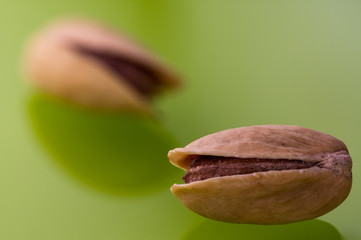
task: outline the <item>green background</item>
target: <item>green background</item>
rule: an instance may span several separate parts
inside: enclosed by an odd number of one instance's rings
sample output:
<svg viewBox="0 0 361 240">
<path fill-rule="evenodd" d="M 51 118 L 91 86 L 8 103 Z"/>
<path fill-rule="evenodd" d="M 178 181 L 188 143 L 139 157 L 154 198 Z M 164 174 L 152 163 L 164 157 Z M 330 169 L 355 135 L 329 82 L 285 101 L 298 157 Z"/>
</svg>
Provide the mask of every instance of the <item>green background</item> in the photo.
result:
<svg viewBox="0 0 361 240">
<path fill-rule="evenodd" d="M 307 239 L 340 239 L 337 229 L 348 240 L 361 239 L 359 223 L 361 195 L 360 177 L 361 109 L 361 2 L 353 0 L 265 1 L 164 1 L 84 1 L 0 0 L 0 70 L 0 122 L 1 126 L 0 143 L 0 239 L 183 239 L 216 238 L 222 232 L 230 239 L 288 239 L 307 235 Z M 229 128 L 257 124 L 287 124 L 298 125 L 329 133 L 345 142 L 354 161 L 353 171 L 354 181 L 351 193 L 347 200 L 335 210 L 316 220 L 281 226 L 256 226 L 225 224 L 203 219 L 185 208 L 168 190 L 174 182 L 181 182 L 182 172 L 169 164 L 166 155 L 169 149 L 182 146 L 203 135 Z M 123 30 L 168 61 L 184 78 L 183 89 L 154 100 L 160 116 L 156 121 L 135 115 L 95 112 L 73 106 L 37 93 L 25 83 L 26 78 L 20 74 L 21 58 L 27 38 L 43 24 L 52 19 L 69 14 L 95 18 Z"/>
</svg>

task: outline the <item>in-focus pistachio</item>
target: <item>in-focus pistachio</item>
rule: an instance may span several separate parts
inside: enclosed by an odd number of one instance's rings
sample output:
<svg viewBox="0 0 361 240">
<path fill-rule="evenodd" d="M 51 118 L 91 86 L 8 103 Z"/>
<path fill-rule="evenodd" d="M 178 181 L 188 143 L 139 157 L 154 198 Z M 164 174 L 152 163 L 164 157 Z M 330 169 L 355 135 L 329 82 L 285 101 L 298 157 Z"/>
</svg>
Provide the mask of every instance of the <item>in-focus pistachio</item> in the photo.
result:
<svg viewBox="0 0 361 240">
<path fill-rule="evenodd" d="M 152 96 L 166 89 L 170 89 L 179 85 L 179 79 L 171 70 L 150 53 L 133 41 L 114 31 L 100 24 L 85 20 L 74 19 L 70 20 L 59 20 L 43 29 L 32 38 L 28 45 L 25 60 L 25 70 L 34 84 L 47 92 L 83 105 L 115 109 L 134 109 L 147 112 L 151 109 L 149 101 Z"/>
<path fill-rule="evenodd" d="M 283 224 L 315 218 L 329 212 L 343 202 L 350 192 L 352 180 L 352 160 L 344 143 L 330 135 L 302 127 L 281 125 L 261 125 L 226 130 L 203 137 L 191 143 L 184 148 L 177 148 L 169 152 L 168 157 L 172 164 L 187 171 L 183 179 L 186 184 L 176 184 L 172 186 L 171 191 L 187 207 L 200 215 L 217 220 L 236 223 L 273 224 Z"/>
</svg>

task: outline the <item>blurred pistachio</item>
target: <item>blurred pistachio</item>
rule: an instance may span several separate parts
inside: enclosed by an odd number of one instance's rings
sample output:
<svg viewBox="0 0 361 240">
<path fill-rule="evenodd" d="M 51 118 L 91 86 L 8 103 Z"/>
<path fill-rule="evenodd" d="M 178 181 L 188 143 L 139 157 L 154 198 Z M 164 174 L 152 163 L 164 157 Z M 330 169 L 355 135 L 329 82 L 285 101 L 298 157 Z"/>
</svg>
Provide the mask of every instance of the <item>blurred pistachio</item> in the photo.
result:
<svg viewBox="0 0 361 240">
<path fill-rule="evenodd" d="M 28 44 L 25 56 L 24 70 L 33 84 L 47 92 L 82 105 L 113 109 L 128 109 L 151 113 L 150 99 L 152 96 L 165 90 L 177 87 L 180 83 L 178 76 L 158 59 L 136 43 L 117 32 L 93 21 L 80 19 L 63 19 L 50 24 L 32 37 Z"/>
</svg>

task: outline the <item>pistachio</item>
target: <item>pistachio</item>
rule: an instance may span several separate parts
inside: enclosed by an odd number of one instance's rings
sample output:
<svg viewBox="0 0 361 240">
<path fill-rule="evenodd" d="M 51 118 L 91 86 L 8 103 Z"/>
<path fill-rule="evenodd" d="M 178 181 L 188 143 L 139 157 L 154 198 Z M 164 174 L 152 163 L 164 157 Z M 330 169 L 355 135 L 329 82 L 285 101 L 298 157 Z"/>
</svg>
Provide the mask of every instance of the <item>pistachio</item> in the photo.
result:
<svg viewBox="0 0 361 240">
<path fill-rule="evenodd" d="M 203 216 L 220 221 L 235 223 L 274 224 L 283 224 L 315 218 L 327 213 L 343 202 L 350 192 L 352 180 L 352 160 L 344 143 L 330 135 L 302 127 L 282 125 L 261 125 L 226 130 L 203 137 L 182 148 L 177 148 L 168 152 L 168 158 L 172 164 L 187 171 L 183 179 L 186 184 L 174 184 L 171 189 L 172 193 L 181 200 L 186 207 Z"/>
<path fill-rule="evenodd" d="M 172 71 L 149 52 L 121 34 L 102 25 L 88 20 L 69 19 L 57 21 L 39 32 L 32 38 L 28 45 L 25 61 L 25 70 L 32 82 L 41 89 L 55 95 L 83 105 L 115 109 L 134 109 L 147 112 L 151 110 L 150 101 L 151 97 L 167 89 L 173 88 L 179 85 L 179 79 Z"/>
</svg>

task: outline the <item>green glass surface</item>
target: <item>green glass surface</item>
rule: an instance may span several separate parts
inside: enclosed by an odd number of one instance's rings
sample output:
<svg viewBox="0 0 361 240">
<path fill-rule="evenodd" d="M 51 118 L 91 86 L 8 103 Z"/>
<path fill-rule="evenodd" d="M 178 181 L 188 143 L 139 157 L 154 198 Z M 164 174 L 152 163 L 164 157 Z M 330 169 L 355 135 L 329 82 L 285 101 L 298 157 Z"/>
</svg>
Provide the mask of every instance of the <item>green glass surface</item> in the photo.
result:
<svg viewBox="0 0 361 240">
<path fill-rule="evenodd" d="M 237 239 L 260 232 L 268 233 L 273 239 L 300 234 L 307 226 L 312 239 L 326 237 L 337 240 L 340 236 L 335 228 L 348 240 L 361 240 L 361 230 L 359 226 L 361 191 L 360 179 L 361 111 L 361 56 L 361 1 L 307 0 L 236 1 L 190 0 L 183 1 L 111 0 L 98 1 L 72 0 L 54 1 L 36 0 L 20 1 L 0 0 L 0 50 L 0 122 L 1 126 L 0 143 L 0 227 L 0 239 L 162 239 L 166 240 L 197 236 L 210 228 L 219 229 L 214 235 L 227 231 Z M 352 191 L 347 200 L 334 210 L 319 218 L 324 222 L 312 221 L 292 225 L 272 226 L 256 226 L 225 224 L 208 221 L 185 208 L 167 189 L 175 182 L 181 182 L 182 171 L 169 164 L 166 155 L 169 148 L 180 147 L 201 136 L 224 129 L 255 124 L 294 124 L 329 133 L 345 142 L 354 161 L 353 171 L 354 179 Z M 184 82 L 182 89 L 155 99 L 154 103 L 158 111 L 156 121 L 127 114 L 116 116 L 73 107 L 35 95 L 25 80 L 29 80 L 21 72 L 23 50 L 27 40 L 34 31 L 50 20 L 62 15 L 81 15 L 100 20 L 122 30 L 158 54 L 183 76 Z M 144 141 L 137 144 L 156 148 L 130 154 L 137 148 L 124 139 L 132 137 L 130 129 L 144 133 Z M 140 169 L 141 176 L 134 173 L 134 169 Z M 124 178 L 133 180 L 125 184 Z"/>
<path fill-rule="evenodd" d="M 34 94 L 29 100 L 29 114 L 31 122 L 36 134 L 43 145 L 53 156 L 56 161 L 75 177 L 87 184 L 104 191 L 124 196 L 151 193 L 160 190 L 168 189 L 171 182 L 174 182 L 181 178 L 180 172 L 166 161 L 166 153 L 177 146 L 175 139 L 159 124 L 155 120 L 143 115 L 132 113 L 117 113 L 81 108 L 43 94 Z"/>
<path fill-rule="evenodd" d="M 318 220 L 314 220 L 284 225 L 269 226 L 255 225 L 248 225 L 246 224 L 242 225 L 222 223 L 208 220 L 193 229 L 182 238 L 182 240 L 196 240 L 200 239 L 215 240 L 222 239 L 227 240 L 236 239 L 269 240 L 277 239 L 278 240 L 290 240 L 288 239 L 301 240 L 307 239 L 314 240 L 339 240 L 343 239 L 339 232 L 331 225 L 325 222 Z"/>
</svg>

